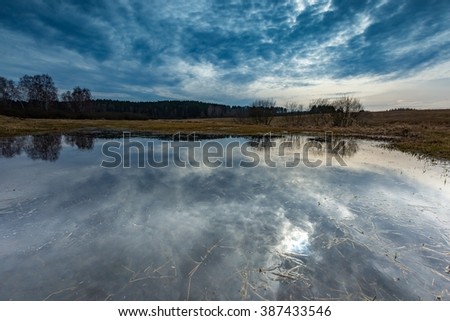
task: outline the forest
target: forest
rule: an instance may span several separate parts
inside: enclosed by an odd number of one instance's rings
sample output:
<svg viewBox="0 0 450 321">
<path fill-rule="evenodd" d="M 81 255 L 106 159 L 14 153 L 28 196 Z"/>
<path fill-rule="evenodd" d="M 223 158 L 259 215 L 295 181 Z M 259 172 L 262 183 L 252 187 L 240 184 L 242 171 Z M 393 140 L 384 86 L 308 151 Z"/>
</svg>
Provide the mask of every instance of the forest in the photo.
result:
<svg viewBox="0 0 450 321">
<path fill-rule="evenodd" d="M 183 101 L 177 100 L 155 101 L 125 101 L 105 99 L 94 99 L 89 88 L 74 87 L 72 91 L 66 91 L 59 95 L 52 77 L 47 74 L 40 75 L 24 75 L 17 83 L 0 76 L 0 115 L 24 118 L 69 119 L 94 119 L 127 120 L 172 119 L 225 118 L 232 118 L 243 123 L 264 125 L 269 126 L 276 116 L 282 116 L 293 123 L 304 122 L 302 116 L 313 115 L 317 124 L 325 120 L 333 126 L 344 127 L 350 127 L 359 112 L 364 110 L 359 99 L 351 97 L 342 97 L 332 100 L 323 98 L 312 100 L 307 111 L 304 111 L 303 106 L 293 102 L 287 103 L 286 107 L 279 107 L 274 99 L 257 99 L 249 106 L 232 106 L 221 104 L 189 100 Z"/>
<path fill-rule="evenodd" d="M 276 106 L 275 100 L 257 100 L 250 106 L 235 106 L 197 101 L 181 101 L 177 100 L 157 101 L 127 101 L 104 99 L 94 99 L 89 88 L 74 87 L 72 91 L 67 91 L 59 95 L 52 77 L 46 74 L 32 76 L 24 75 L 18 83 L 0 76 L 0 114 L 26 118 L 58 118 L 81 119 L 175 119 L 198 118 L 245 117 L 253 117 L 267 121 L 267 117 L 287 112 L 285 108 Z"/>
</svg>

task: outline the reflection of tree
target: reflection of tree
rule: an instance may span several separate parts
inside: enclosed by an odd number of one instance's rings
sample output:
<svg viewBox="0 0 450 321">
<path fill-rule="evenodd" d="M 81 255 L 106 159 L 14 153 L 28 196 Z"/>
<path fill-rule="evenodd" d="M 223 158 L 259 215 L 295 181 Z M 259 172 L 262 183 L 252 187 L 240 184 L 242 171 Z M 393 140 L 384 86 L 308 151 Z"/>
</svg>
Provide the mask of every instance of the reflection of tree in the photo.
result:
<svg viewBox="0 0 450 321">
<path fill-rule="evenodd" d="M 253 139 L 249 142 L 251 147 L 256 149 L 258 150 L 262 150 L 270 148 L 275 146 L 276 145 L 275 142 L 270 135 L 266 135 L 262 136 L 255 136 L 251 138 Z"/>
<path fill-rule="evenodd" d="M 10 158 L 19 155 L 24 151 L 28 157 L 35 160 L 38 159 L 50 161 L 55 161 L 59 158 L 59 153 L 62 147 L 61 143 L 62 141 L 61 135 L 53 134 L 46 135 L 35 135 L 26 137 L 0 138 L 0 156 Z M 70 135 L 65 137 L 66 143 L 72 146 L 76 146 L 78 149 L 87 150 L 91 150 L 94 145 L 94 137 L 87 135 Z"/>
<path fill-rule="evenodd" d="M 346 156 L 350 157 L 356 154 L 356 153 L 359 149 L 357 142 L 353 139 L 348 139 L 336 138 L 334 139 L 326 142 L 326 148 L 327 152 L 335 153 L 341 156 Z"/>
<path fill-rule="evenodd" d="M 309 152 L 313 152 L 321 154 L 325 152 L 342 156 L 350 157 L 356 154 L 359 149 L 357 142 L 353 139 L 323 137 L 306 138 L 300 135 L 287 135 L 280 138 L 275 138 L 273 141 L 270 135 L 252 137 L 252 141 L 249 141 L 251 147 L 259 151 L 260 151 L 274 147 L 281 146 L 282 144 L 289 143 L 289 145 L 284 145 L 288 148 L 299 151 L 307 149 Z"/>
<path fill-rule="evenodd" d="M 1 140 L 0 141 L 0 150 L 1 156 L 9 158 L 19 155 L 20 155 L 24 146 L 26 141 L 25 137 L 19 137 L 15 138 L 5 138 Z"/>
<path fill-rule="evenodd" d="M 93 148 L 94 144 L 94 139 L 92 136 L 82 135 L 68 135 L 66 136 L 65 137 L 65 142 L 71 146 L 75 146 L 80 149 L 86 150 L 90 150 Z"/>
<path fill-rule="evenodd" d="M 55 161 L 59 158 L 59 153 L 62 147 L 61 142 L 61 135 L 33 135 L 30 144 L 25 146 L 25 151 L 28 156 L 29 157 L 34 160 L 38 159 L 50 161 Z"/>
<path fill-rule="evenodd" d="M 358 151 L 359 147 L 355 139 L 349 138 L 351 139 L 345 138 L 338 138 L 326 136 L 327 137 L 317 137 L 308 139 L 308 147 L 315 147 L 319 151 L 325 151 L 330 154 L 335 154 L 335 155 L 351 157 L 355 155 Z"/>
</svg>

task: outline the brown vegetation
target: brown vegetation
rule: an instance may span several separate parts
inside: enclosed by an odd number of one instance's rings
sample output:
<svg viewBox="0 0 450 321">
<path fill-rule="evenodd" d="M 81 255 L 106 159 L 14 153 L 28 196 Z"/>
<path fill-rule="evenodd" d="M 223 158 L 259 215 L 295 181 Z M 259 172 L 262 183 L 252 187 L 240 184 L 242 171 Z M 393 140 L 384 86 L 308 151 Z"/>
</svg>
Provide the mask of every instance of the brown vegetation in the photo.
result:
<svg viewBox="0 0 450 321">
<path fill-rule="evenodd" d="M 316 134 L 331 131 L 336 135 L 389 140 L 395 148 L 419 155 L 450 160 L 450 110 L 408 110 L 404 111 L 365 112 L 358 113 L 352 126 L 346 127 L 339 127 L 333 126 L 334 117 L 330 114 L 304 114 L 276 116 L 270 125 L 256 124 L 250 124 L 238 119 L 230 118 L 207 119 L 169 120 L 78 120 L 56 119 L 23 119 L 11 117 L 0 116 L 0 137 L 52 132 L 65 133 L 82 129 L 108 129 L 151 132 L 156 133 L 173 133 L 180 132 L 189 133 L 193 132 L 217 134 L 254 135 L 270 132 L 275 134 L 288 133 L 307 133 Z"/>
</svg>

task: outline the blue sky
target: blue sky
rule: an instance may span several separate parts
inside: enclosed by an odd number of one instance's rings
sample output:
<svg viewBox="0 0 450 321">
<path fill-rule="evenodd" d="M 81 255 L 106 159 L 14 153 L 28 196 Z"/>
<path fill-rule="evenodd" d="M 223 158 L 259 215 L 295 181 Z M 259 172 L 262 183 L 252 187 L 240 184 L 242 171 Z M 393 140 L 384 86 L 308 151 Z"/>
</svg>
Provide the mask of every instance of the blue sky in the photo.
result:
<svg viewBox="0 0 450 321">
<path fill-rule="evenodd" d="M 96 98 L 140 100 L 183 99 L 209 101 L 228 104 L 250 104 L 255 98 L 274 98 L 280 106 L 288 102 L 297 102 L 306 105 L 314 98 L 334 98 L 344 95 L 359 97 L 369 111 L 397 107 L 436 108 L 450 108 L 450 1 L 446 0 L 340 0 L 232 1 L 218 0 L 90 1 L 38 0 L 3 0 L 0 9 L 0 75 L 16 81 L 25 74 L 50 73 L 61 92 L 77 85 L 90 88 Z"/>
</svg>

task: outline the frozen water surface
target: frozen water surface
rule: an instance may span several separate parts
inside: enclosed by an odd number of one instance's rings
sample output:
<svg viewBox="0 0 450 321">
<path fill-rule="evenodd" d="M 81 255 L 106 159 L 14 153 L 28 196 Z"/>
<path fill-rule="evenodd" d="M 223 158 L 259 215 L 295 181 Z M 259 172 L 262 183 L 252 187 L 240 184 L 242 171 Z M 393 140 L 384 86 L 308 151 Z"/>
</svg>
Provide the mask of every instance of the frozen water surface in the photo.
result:
<svg viewBox="0 0 450 321">
<path fill-rule="evenodd" d="M 450 300 L 450 193 L 448 175 L 450 166 L 446 163 L 421 160 L 406 154 L 381 148 L 377 142 L 357 141 L 342 142 L 350 147 L 343 158 L 347 165 L 308 167 L 303 163 L 287 169 L 282 157 L 274 157 L 275 168 L 262 164 L 254 168 L 232 167 L 177 167 L 172 163 L 166 168 L 136 167 L 101 168 L 103 142 L 111 140 L 87 135 L 69 136 L 48 135 L 2 139 L 0 163 L 0 300 L 336 300 Z M 294 137 L 294 143 L 283 158 L 288 157 L 309 141 L 304 137 Z M 223 146 L 231 141 L 246 142 L 250 138 L 213 138 Z M 140 137 L 132 140 L 161 144 L 162 138 Z M 235 165 L 245 156 L 235 151 L 230 162 Z M 256 153 L 264 153 L 257 142 L 253 142 Z M 321 152 L 312 152 L 310 157 L 321 157 Z"/>
</svg>

